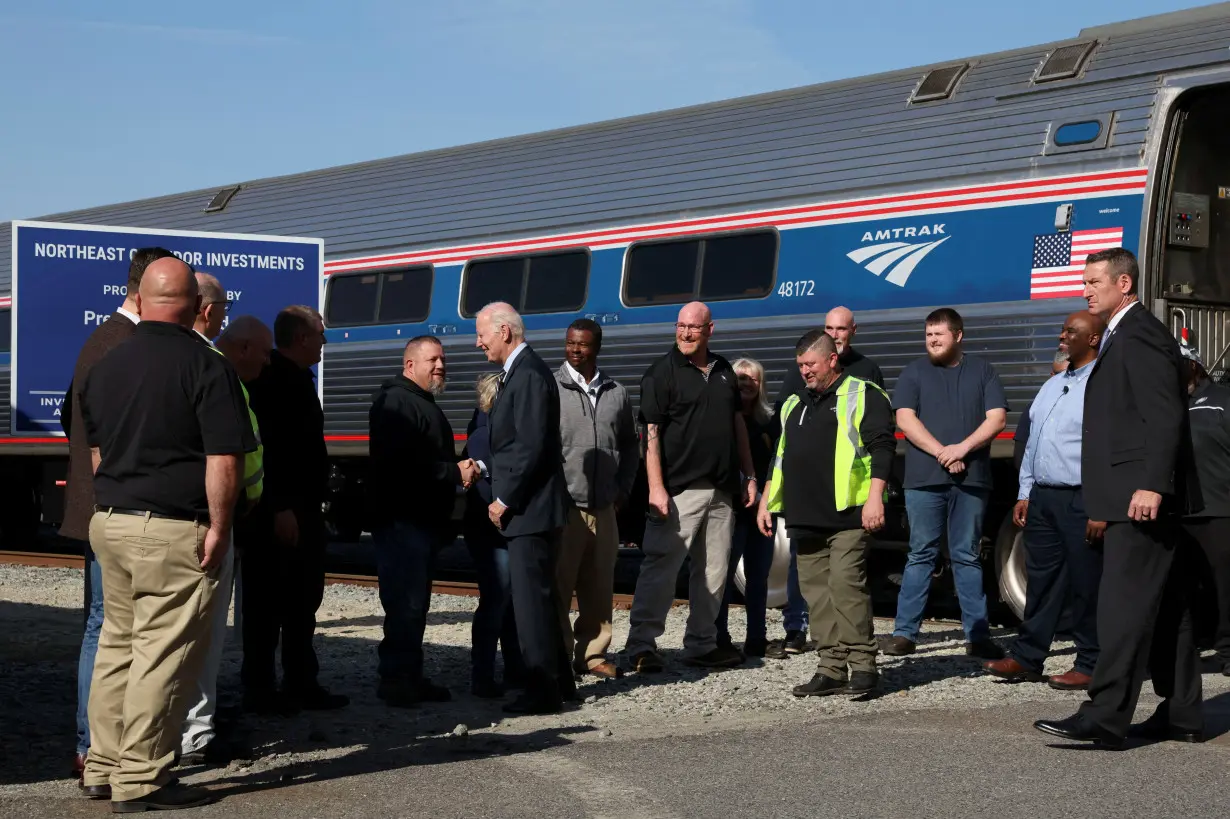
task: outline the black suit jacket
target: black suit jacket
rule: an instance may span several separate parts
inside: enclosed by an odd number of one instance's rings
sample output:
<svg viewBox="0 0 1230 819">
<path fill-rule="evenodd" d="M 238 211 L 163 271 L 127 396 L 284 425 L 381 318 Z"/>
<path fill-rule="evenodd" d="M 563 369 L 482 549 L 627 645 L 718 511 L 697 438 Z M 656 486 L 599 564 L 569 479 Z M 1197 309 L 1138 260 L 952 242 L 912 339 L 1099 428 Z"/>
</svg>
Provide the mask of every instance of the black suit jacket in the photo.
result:
<svg viewBox="0 0 1230 819">
<path fill-rule="evenodd" d="M 514 359 L 489 414 L 490 465 L 493 497 L 508 505 L 502 532 L 509 537 L 547 532 L 563 526 L 567 515 L 567 488 L 563 470 L 558 389 L 553 373 L 528 344 Z"/>
<path fill-rule="evenodd" d="M 1176 341 L 1166 327 L 1141 305 L 1131 306 L 1106 341 L 1087 383 L 1083 415 L 1082 488 L 1088 518 L 1113 522 L 1127 520 L 1131 496 L 1139 488 L 1163 494 L 1164 513 L 1192 513 L 1203 506 L 1194 467 L 1187 407 L 1185 367 Z"/>
</svg>

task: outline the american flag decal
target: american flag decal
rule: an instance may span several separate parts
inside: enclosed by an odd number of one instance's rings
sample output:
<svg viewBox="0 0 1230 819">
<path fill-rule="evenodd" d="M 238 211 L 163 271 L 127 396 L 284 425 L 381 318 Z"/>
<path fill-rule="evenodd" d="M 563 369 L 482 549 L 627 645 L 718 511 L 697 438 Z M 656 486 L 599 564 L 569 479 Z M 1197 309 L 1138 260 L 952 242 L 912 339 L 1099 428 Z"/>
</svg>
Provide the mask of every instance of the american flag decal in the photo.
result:
<svg viewBox="0 0 1230 819">
<path fill-rule="evenodd" d="M 1030 299 L 1063 298 L 1083 295 L 1082 275 L 1086 257 L 1093 253 L 1122 245 L 1123 229 L 1119 227 L 1040 235 L 1035 237 L 1030 286 Z"/>
</svg>

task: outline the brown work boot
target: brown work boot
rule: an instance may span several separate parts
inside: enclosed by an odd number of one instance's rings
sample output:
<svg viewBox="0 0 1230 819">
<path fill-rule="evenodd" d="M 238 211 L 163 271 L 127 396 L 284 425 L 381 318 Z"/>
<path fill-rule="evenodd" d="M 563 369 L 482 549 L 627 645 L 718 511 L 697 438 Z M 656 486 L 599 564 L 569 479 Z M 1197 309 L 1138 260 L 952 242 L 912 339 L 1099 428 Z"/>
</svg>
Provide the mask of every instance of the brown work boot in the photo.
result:
<svg viewBox="0 0 1230 819">
<path fill-rule="evenodd" d="M 1058 690 L 1087 690 L 1092 680 L 1092 676 L 1073 669 L 1063 674 L 1049 677 L 1049 686 Z"/>
<path fill-rule="evenodd" d="M 1044 682 L 1047 678 L 1042 674 L 1031 670 L 1025 667 L 1012 657 L 985 662 L 982 667 L 989 673 L 997 677 L 1014 682 Z"/>
<path fill-rule="evenodd" d="M 880 641 L 880 649 L 883 654 L 890 656 L 902 656 L 914 654 L 916 650 L 916 646 L 915 642 L 907 638 L 898 636 L 894 636 Z"/>
</svg>

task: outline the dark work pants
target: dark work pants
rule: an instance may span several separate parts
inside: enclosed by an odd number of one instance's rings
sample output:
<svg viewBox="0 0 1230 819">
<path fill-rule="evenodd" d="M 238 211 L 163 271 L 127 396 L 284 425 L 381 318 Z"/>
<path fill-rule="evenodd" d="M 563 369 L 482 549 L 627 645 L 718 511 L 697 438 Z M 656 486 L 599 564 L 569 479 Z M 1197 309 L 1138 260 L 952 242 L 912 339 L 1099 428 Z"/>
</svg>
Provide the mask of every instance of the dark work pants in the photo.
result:
<svg viewBox="0 0 1230 819">
<path fill-rule="evenodd" d="M 1217 607 L 1216 631 L 1214 645 L 1219 661 L 1224 665 L 1230 665 L 1230 517 L 1192 519 L 1184 522 L 1185 533 L 1203 553 L 1204 559 L 1210 569 Z"/>
<path fill-rule="evenodd" d="M 1071 604 L 1073 637 L 1077 651 L 1074 670 L 1091 675 L 1098 659 L 1097 602 L 1102 570 L 1101 544 L 1092 547 L 1085 539 L 1087 519 L 1080 488 L 1053 488 L 1034 486 L 1031 492 L 1024 535 L 1027 576 L 1027 596 L 1024 620 L 1010 653 L 1021 665 L 1034 672 L 1041 673 L 1059 622 L 1067 605 Z"/>
<path fill-rule="evenodd" d="M 525 677 L 524 666 L 512 604 L 508 546 L 500 532 L 487 521 L 484 526 L 467 524 L 465 538 L 477 576 L 480 598 L 472 623 L 472 684 L 495 683 L 495 659 L 498 646 L 503 656 L 503 683 L 510 687 L 519 686 Z"/>
<path fill-rule="evenodd" d="M 276 543 L 271 519 L 260 510 L 236 529 L 242 564 L 243 646 L 242 682 L 247 691 L 272 691 L 276 686 L 275 658 L 280 640 L 284 691 L 299 691 L 316 686 L 319 668 L 312 642 L 316 624 L 315 616 L 323 598 L 324 584 L 324 559 L 326 538 L 323 517 L 318 509 L 295 509 L 299 530 L 299 544 L 292 548 Z"/>
<path fill-rule="evenodd" d="M 1098 633 L 1101 651 L 1089 691 L 1089 699 L 1080 708 L 1081 715 L 1116 736 L 1124 737 L 1131 723 L 1145 676 L 1151 673 L 1155 692 L 1166 700 L 1162 705 L 1172 727 L 1182 730 L 1203 729 L 1200 671 L 1193 630 L 1190 593 L 1193 583 L 1190 552 L 1177 536 L 1177 524 L 1169 522 L 1149 523 L 1113 522 L 1108 525 L 1104 539 L 1103 573 L 1098 606 Z"/>
<path fill-rule="evenodd" d="M 570 659 L 565 649 L 555 598 L 555 571 L 556 553 L 560 544 L 560 529 L 552 532 L 508 537 L 510 583 L 518 637 L 526 670 L 526 692 L 529 697 L 553 701 L 559 698 L 570 699 L 575 695 L 575 685 Z"/>
<path fill-rule="evenodd" d="M 378 647 L 378 671 L 381 679 L 397 679 L 419 682 L 423 677 L 424 655 L 423 643 L 431 597 L 431 587 L 436 555 L 447 541 L 441 530 L 424 527 L 410 522 L 399 521 L 373 528 L 373 534 L 376 550 L 379 593 L 384 613 L 383 638 Z"/>
</svg>

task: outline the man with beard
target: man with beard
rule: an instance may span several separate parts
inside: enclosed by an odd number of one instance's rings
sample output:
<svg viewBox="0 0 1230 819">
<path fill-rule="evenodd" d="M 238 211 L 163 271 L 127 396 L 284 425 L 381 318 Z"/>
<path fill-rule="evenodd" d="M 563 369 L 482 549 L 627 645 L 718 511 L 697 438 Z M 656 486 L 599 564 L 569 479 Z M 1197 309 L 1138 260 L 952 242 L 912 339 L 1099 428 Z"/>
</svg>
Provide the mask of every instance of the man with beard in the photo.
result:
<svg viewBox="0 0 1230 819">
<path fill-rule="evenodd" d="M 459 486 L 468 488 L 479 472 L 473 460 L 456 461 L 452 428 L 434 399 L 445 389 L 446 361 L 440 340 L 432 336 L 417 336 L 404 347 L 402 373 L 382 384 L 369 413 L 371 475 L 368 484 L 381 601 L 385 612 L 384 637 L 379 646 L 379 697 L 392 706 L 403 707 L 450 700 L 449 689 L 434 684 L 423 675 L 423 639 L 430 600 L 432 572 L 436 553 L 449 541 L 451 515 Z"/>
<path fill-rule="evenodd" d="M 941 541 L 947 532 L 948 549 L 966 637 L 966 654 L 986 660 L 1001 659 L 1004 653 L 990 638 L 987 609 L 979 552 L 983 520 L 992 484 L 989 445 L 1005 426 L 1007 407 L 1001 382 L 988 360 L 963 353 L 963 320 L 952 308 L 939 308 L 925 319 L 925 341 L 928 355 L 909 364 L 898 377 L 894 397 L 897 424 L 908 440 L 905 462 L 904 484 L 910 531 L 910 550 L 900 589 L 894 633 L 882 648 L 890 657 L 914 653 Z"/>
</svg>

